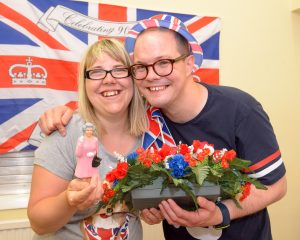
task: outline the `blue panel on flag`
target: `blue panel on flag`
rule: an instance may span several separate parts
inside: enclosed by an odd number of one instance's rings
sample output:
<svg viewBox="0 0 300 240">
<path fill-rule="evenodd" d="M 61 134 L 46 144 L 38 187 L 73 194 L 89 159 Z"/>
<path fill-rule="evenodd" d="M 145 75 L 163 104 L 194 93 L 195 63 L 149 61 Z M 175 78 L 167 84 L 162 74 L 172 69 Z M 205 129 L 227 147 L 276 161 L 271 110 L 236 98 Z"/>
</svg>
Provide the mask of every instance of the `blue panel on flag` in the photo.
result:
<svg viewBox="0 0 300 240">
<path fill-rule="evenodd" d="M 219 42 L 220 32 L 218 32 L 206 41 L 201 44 L 202 49 L 204 49 L 203 55 L 205 59 L 215 60 L 219 60 Z"/>
<path fill-rule="evenodd" d="M 28 45 L 37 46 L 37 44 L 32 41 L 26 36 L 16 30 L 15 30 L 8 26 L 4 23 L 0 21 L 0 31 L 1 35 L 5 33 L 5 37 L 0 37 L 0 44 L 17 44 Z"/>
<path fill-rule="evenodd" d="M 36 150 L 37 148 L 37 147 L 30 144 L 25 147 L 19 150 L 21 151 L 25 151 Z"/>
<path fill-rule="evenodd" d="M 35 99 L 29 98 L 31 99 L 0 99 L 0 124 L 1 124 L 8 120 L 19 113 L 30 107 L 41 100 L 43 99 L 36 98 L 38 99 L 34 98 Z"/>
</svg>

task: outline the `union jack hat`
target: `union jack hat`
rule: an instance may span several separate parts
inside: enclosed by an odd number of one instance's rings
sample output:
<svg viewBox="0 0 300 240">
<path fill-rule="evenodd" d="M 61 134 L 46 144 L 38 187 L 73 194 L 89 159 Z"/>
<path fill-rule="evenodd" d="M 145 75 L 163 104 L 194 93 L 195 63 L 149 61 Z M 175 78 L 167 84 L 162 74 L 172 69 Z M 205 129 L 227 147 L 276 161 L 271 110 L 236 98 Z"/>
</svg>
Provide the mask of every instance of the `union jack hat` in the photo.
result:
<svg viewBox="0 0 300 240">
<path fill-rule="evenodd" d="M 150 19 L 141 20 L 130 29 L 126 37 L 125 46 L 127 50 L 131 57 L 133 57 L 133 53 L 136 40 L 137 36 L 146 29 L 151 28 L 160 27 L 169 29 L 177 32 L 185 38 L 189 43 L 193 54 L 195 58 L 194 71 L 196 71 L 201 66 L 203 59 L 203 53 L 202 49 L 200 45 L 196 39 L 187 29 L 183 22 L 177 18 L 173 16 L 164 14 L 159 14 L 161 15 L 156 15 L 149 18 Z"/>
</svg>

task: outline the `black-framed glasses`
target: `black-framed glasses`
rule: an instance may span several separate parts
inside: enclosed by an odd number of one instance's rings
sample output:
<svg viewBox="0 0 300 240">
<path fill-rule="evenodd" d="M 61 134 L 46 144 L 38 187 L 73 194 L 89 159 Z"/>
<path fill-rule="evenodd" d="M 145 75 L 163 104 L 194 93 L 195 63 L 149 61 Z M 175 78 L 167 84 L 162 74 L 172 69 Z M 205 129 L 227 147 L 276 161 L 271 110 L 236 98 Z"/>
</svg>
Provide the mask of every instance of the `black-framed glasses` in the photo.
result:
<svg viewBox="0 0 300 240">
<path fill-rule="evenodd" d="M 102 80 L 106 77 L 108 73 L 110 73 L 112 77 L 116 78 L 116 79 L 129 77 L 131 74 L 129 68 L 125 68 L 115 68 L 110 70 L 98 69 L 93 69 L 85 71 L 85 78 L 87 78 L 93 80 Z"/>
<path fill-rule="evenodd" d="M 147 76 L 149 71 L 149 67 L 152 67 L 155 73 L 159 76 L 164 77 L 170 75 L 173 71 L 173 64 L 178 61 L 184 59 L 189 56 L 185 54 L 178 57 L 174 59 L 161 59 L 157 61 L 152 64 L 147 65 L 141 64 L 135 64 L 130 67 L 130 70 L 132 75 L 134 79 L 139 80 L 144 80 Z"/>
</svg>

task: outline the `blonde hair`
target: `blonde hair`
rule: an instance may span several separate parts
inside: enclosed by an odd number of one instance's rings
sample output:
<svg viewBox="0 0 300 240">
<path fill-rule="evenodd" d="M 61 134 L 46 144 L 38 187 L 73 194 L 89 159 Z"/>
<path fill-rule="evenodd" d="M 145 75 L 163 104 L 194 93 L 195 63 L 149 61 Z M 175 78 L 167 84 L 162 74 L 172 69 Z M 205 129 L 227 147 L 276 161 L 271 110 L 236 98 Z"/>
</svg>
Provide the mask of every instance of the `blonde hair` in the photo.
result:
<svg viewBox="0 0 300 240">
<path fill-rule="evenodd" d="M 131 64 L 130 58 L 122 43 L 114 39 L 104 39 L 94 43 L 87 49 L 85 54 L 79 66 L 78 81 L 78 106 L 79 112 L 83 119 L 88 122 L 92 122 L 96 126 L 98 134 L 105 132 L 99 121 L 96 116 L 94 108 L 92 104 L 89 100 L 86 92 L 85 83 L 86 80 L 85 75 L 85 71 L 96 62 L 97 58 L 102 54 L 106 54 L 115 60 L 119 61 L 129 68 Z M 135 84 L 133 82 L 133 96 L 128 108 L 129 133 L 134 136 L 140 136 L 146 131 L 147 127 L 147 122 L 146 115 L 145 104 Z"/>
</svg>

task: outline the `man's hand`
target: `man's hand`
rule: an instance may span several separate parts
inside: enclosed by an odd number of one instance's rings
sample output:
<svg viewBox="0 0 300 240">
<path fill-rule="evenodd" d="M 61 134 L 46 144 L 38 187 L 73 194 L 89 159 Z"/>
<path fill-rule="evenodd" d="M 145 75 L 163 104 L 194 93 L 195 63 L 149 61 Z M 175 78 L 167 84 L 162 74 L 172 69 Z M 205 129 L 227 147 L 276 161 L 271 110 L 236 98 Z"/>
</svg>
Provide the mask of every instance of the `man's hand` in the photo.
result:
<svg viewBox="0 0 300 240">
<path fill-rule="evenodd" d="M 65 127 L 72 117 L 73 115 L 73 110 L 66 106 L 62 105 L 50 109 L 43 113 L 40 118 L 38 122 L 39 126 L 44 134 L 47 135 L 51 134 L 53 131 L 58 130 L 62 136 L 66 136 L 66 131 Z"/>
<path fill-rule="evenodd" d="M 101 181 L 99 176 L 95 174 L 92 178 L 86 179 L 74 179 L 69 183 L 68 188 L 66 192 L 67 198 L 67 200 L 70 206 L 75 207 L 80 210 L 84 210 L 98 203 L 103 193 L 103 191 Z"/>
<path fill-rule="evenodd" d="M 222 215 L 220 210 L 215 203 L 206 199 L 207 198 L 199 197 L 197 199 L 198 205 L 201 207 L 196 211 L 187 211 L 183 209 L 176 204 L 174 200 L 170 199 L 163 201 L 159 205 L 162 214 L 167 221 L 171 225 L 177 226 L 194 227 L 206 227 L 216 225 L 222 223 Z"/>
</svg>

